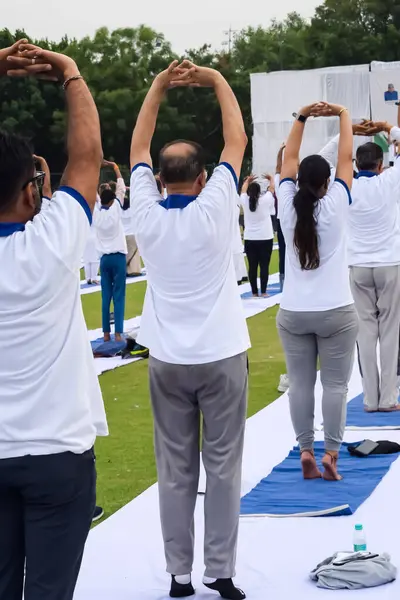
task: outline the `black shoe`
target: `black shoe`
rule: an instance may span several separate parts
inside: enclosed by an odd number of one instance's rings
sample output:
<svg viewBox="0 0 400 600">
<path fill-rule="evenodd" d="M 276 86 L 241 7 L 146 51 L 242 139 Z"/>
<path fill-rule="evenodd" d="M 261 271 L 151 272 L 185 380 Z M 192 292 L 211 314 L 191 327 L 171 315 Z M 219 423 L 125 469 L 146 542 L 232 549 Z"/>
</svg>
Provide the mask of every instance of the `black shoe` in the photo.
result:
<svg viewBox="0 0 400 600">
<path fill-rule="evenodd" d="M 87 280 L 87 285 L 92 285 L 92 280 L 88 279 L 90 280 Z"/>
<path fill-rule="evenodd" d="M 121 353 L 122 360 L 136 358 L 141 358 L 145 359 L 149 357 L 149 350 L 146 348 L 136 343 L 136 340 L 128 338 L 126 340 L 126 346 Z"/>
<path fill-rule="evenodd" d="M 104 511 L 102 507 L 98 506 L 96 506 L 92 519 L 92 522 L 95 522 L 101 519 L 104 515 Z"/>
<path fill-rule="evenodd" d="M 182 598 L 192 596 L 196 593 L 191 582 L 188 584 L 180 584 L 176 582 L 175 576 L 171 576 L 172 579 L 171 584 L 170 597 L 175 598 Z"/>
<path fill-rule="evenodd" d="M 238 588 L 236 588 L 232 580 L 233 579 L 217 579 L 214 583 L 210 584 L 204 584 L 208 589 L 213 590 L 219 592 L 220 596 L 225 599 L 230 600 L 245 600 L 246 596 L 243 591 Z"/>
</svg>

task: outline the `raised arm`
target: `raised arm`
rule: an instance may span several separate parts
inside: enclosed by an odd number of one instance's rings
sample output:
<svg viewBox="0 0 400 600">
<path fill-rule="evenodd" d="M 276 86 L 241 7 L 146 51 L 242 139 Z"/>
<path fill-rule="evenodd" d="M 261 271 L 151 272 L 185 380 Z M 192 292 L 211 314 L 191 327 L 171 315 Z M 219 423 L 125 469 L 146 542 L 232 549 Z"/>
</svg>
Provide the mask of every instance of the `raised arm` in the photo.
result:
<svg viewBox="0 0 400 600">
<path fill-rule="evenodd" d="M 245 150 L 247 145 L 247 137 L 245 130 L 242 114 L 237 100 L 233 91 L 223 76 L 217 71 L 213 69 L 197 66 L 189 61 L 184 61 L 180 66 L 184 71 L 177 79 L 172 81 L 173 85 L 180 86 L 203 87 L 210 87 L 214 88 L 221 109 L 222 117 L 224 144 L 224 148 L 221 155 L 221 162 L 225 162 L 231 165 L 236 173 L 237 179 L 239 179 Z"/>
<path fill-rule="evenodd" d="M 287 144 L 283 143 L 280 148 L 278 152 L 277 158 L 277 162 L 276 167 L 275 174 L 281 174 L 283 159 L 284 152 L 286 145 Z"/>
<path fill-rule="evenodd" d="M 48 51 L 29 44 L 21 44 L 20 49 L 20 55 L 9 57 L 13 70 L 7 74 L 18 76 L 35 74 L 42 64 L 48 65 L 45 76 L 41 73 L 40 78 L 60 80 L 64 85 L 67 107 L 67 139 L 68 161 L 62 179 L 62 185 L 73 188 L 84 197 L 93 212 L 96 199 L 96 193 L 102 158 L 102 150 L 99 119 L 97 109 L 92 96 L 75 63 L 71 58 L 64 55 Z"/>
<path fill-rule="evenodd" d="M 318 104 L 314 104 L 302 108 L 298 114 L 296 120 L 293 124 L 289 137 L 287 141 L 284 155 L 281 173 L 281 181 L 285 179 L 291 179 L 296 180 L 298 170 L 300 149 L 302 142 L 306 120 L 312 115 L 313 110 Z"/>
<path fill-rule="evenodd" d="M 182 72 L 178 67 L 178 61 L 173 61 L 168 69 L 158 75 L 155 79 L 144 101 L 138 116 L 132 137 L 131 143 L 130 160 L 131 168 L 140 163 L 145 163 L 152 167 L 152 161 L 150 152 L 151 144 L 155 129 L 160 106 L 169 87 L 170 87 L 172 78 L 179 76 Z"/>
<path fill-rule="evenodd" d="M 34 155 L 34 160 L 40 165 L 40 170 L 44 172 L 45 176 L 42 191 L 42 196 L 48 199 L 52 199 L 51 176 L 50 170 L 46 160 L 42 157 Z"/>
</svg>

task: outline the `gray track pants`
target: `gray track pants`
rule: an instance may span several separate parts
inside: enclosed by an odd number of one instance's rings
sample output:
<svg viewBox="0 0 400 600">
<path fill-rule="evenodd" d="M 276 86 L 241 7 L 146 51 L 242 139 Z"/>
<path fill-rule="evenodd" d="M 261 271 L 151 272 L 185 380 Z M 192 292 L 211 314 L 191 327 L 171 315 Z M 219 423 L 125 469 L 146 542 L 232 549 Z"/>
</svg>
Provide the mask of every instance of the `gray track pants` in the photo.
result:
<svg viewBox="0 0 400 600">
<path fill-rule="evenodd" d="M 314 393 L 317 371 L 317 360 L 319 356 L 323 394 L 322 403 L 326 451 L 338 451 L 342 443 L 346 417 L 346 405 L 348 385 L 353 365 L 355 347 L 358 330 L 358 320 L 354 305 L 323 312 L 296 312 L 280 310 L 277 319 L 279 334 L 284 348 L 290 385 L 289 394 L 290 410 L 293 425 L 301 450 L 312 450 L 314 441 L 314 419 L 315 397 Z"/>
<path fill-rule="evenodd" d="M 360 321 L 360 327 L 358 341 L 360 368 L 363 380 L 364 402 L 369 409 L 387 408 L 395 406 L 398 402 L 397 374 L 398 364 L 400 316 L 400 267 L 396 266 L 389 267 L 350 267 L 350 279 L 352 291 Z M 378 340 L 380 348 L 381 378 L 379 374 L 377 358 L 377 348 Z"/>
<path fill-rule="evenodd" d="M 175 575 L 191 574 L 194 554 L 194 513 L 198 491 L 200 458 L 200 416 L 203 415 L 203 436 L 202 455 L 207 478 L 205 501 L 205 529 L 204 556 L 206 568 L 205 575 L 214 578 L 230 578 L 234 576 L 235 570 L 240 504 L 242 455 L 247 406 L 247 354 L 243 354 L 213 363 L 189 366 L 169 364 L 150 358 L 149 368 L 151 397 L 154 415 L 156 459 L 157 463 L 161 520 L 168 573 Z"/>
</svg>

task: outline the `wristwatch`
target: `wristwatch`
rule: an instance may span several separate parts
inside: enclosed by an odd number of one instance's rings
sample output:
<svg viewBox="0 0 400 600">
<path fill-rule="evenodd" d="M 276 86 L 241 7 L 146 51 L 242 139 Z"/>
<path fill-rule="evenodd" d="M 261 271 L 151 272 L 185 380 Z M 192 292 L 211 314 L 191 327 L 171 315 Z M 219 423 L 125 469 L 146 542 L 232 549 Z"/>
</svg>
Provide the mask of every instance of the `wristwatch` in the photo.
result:
<svg viewBox="0 0 400 600">
<path fill-rule="evenodd" d="M 297 120 L 302 123 L 306 123 L 308 117 L 306 117 L 303 115 L 295 113 L 294 112 L 292 116 Z"/>
</svg>

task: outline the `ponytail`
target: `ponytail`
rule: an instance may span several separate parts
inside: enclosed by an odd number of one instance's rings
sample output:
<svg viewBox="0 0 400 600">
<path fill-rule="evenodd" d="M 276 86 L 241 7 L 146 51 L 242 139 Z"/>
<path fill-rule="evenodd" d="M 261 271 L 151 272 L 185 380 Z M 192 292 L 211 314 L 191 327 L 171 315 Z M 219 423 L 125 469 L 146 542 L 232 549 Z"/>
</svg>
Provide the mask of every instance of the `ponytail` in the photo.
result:
<svg viewBox="0 0 400 600">
<path fill-rule="evenodd" d="M 258 206 L 259 200 L 261 193 L 261 189 L 259 184 L 255 182 L 254 182 L 249 185 L 248 189 L 249 203 L 249 208 L 251 212 L 255 212 Z"/>
<path fill-rule="evenodd" d="M 301 187 L 294 198 L 293 203 L 297 216 L 297 220 L 294 232 L 294 245 L 298 252 L 298 257 L 302 270 L 316 270 L 320 265 L 320 260 L 317 227 L 317 219 L 315 211 L 320 201 L 318 197 L 310 187 Z"/>
</svg>

